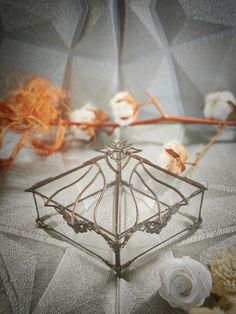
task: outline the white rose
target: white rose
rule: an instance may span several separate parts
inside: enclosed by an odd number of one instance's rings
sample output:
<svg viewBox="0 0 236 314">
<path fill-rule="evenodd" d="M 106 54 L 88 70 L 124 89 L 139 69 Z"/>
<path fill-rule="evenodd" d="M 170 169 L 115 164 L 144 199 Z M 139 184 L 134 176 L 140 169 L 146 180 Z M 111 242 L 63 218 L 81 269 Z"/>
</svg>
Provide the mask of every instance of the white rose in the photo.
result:
<svg viewBox="0 0 236 314">
<path fill-rule="evenodd" d="M 132 123 L 135 119 L 137 115 L 138 110 L 138 106 L 134 99 L 127 91 L 123 91 L 116 94 L 110 101 L 110 105 L 112 108 L 114 119 L 115 122 L 122 126 L 126 126 Z"/>
<path fill-rule="evenodd" d="M 209 118 L 220 120 L 225 120 L 229 117 L 228 116 L 233 112 L 235 101 L 236 103 L 234 95 L 231 92 L 227 91 L 223 91 L 221 92 L 209 93 L 205 98 L 204 117 Z"/>
<path fill-rule="evenodd" d="M 212 284 L 211 275 L 207 268 L 199 262 L 195 260 L 188 257 L 184 257 L 182 258 L 172 259 L 164 265 L 160 267 L 161 286 L 158 293 L 174 307 L 181 308 L 187 311 L 188 310 L 194 307 L 197 307 L 203 304 L 204 300 L 210 295 Z"/>
<path fill-rule="evenodd" d="M 90 104 L 87 104 L 85 105 L 79 109 L 76 109 L 70 112 L 69 116 L 69 120 L 71 121 L 78 122 L 93 122 L 96 118 L 96 108 L 94 107 Z M 72 130 L 76 138 L 81 140 L 88 141 L 90 140 L 92 136 L 87 132 L 85 131 L 88 129 L 81 128 L 76 126 L 72 126 Z"/>
</svg>

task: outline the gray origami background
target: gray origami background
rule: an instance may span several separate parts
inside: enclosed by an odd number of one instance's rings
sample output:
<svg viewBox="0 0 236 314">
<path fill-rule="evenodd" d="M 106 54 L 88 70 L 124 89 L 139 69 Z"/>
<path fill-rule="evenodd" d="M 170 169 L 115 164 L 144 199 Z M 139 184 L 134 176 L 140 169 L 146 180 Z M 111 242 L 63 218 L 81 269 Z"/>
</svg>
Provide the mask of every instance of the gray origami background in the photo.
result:
<svg viewBox="0 0 236 314">
<path fill-rule="evenodd" d="M 3 92 L 6 76 L 13 74 L 42 76 L 71 91 L 71 105 L 77 107 L 90 100 L 98 106 L 106 106 L 110 97 L 118 90 L 127 89 L 141 102 L 145 100 L 144 92 L 149 89 L 160 101 L 168 112 L 173 114 L 202 115 L 203 97 L 207 92 L 218 89 L 226 89 L 236 93 L 236 69 L 235 65 L 236 49 L 236 0 L 159 0 L 155 1 L 75 0 L 0 0 L 0 79 Z M 96 155 L 92 148 L 80 147 L 80 150 L 57 153 L 45 160 L 25 149 L 5 179 L 1 178 L 0 199 L 0 313 L 63 313 L 78 314 L 102 313 L 163 314 L 184 312 L 172 308 L 158 296 L 159 279 L 158 272 L 159 264 L 174 256 L 189 255 L 205 264 L 217 255 L 220 250 L 235 244 L 236 220 L 235 213 L 236 193 L 235 132 L 229 128 L 203 160 L 194 177 L 208 187 L 203 212 L 204 225 L 196 234 L 182 242 L 154 253 L 137 262 L 119 279 L 103 264 L 67 243 L 54 238 L 37 228 L 31 194 L 22 193 L 24 189 L 48 176 L 60 173 Z M 196 150 L 202 147 L 212 133 L 212 128 L 186 129 L 180 126 L 162 127 L 155 125 L 129 129 L 124 135 L 142 149 L 147 158 L 154 160 L 163 141 L 175 138 L 185 143 L 192 159 Z M 108 140 L 100 138 L 101 143 Z"/>
<path fill-rule="evenodd" d="M 100 106 L 106 106 L 111 96 L 118 90 L 126 89 L 135 95 L 140 102 L 145 100 L 145 91 L 150 90 L 156 95 L 167 110 L 172 113 L 185 113 L 189 115 L 201 115 L 204 95 L 211 90 L 228 89 L 235 93 L 236 71 L 235 63 L 236 51 L 235 31 L 236 19 L 236 4 L 234 0 L 197 0 L 128 0 L 51 0 L 47 1 L 15 0 L 0 0 L 1 29 L 0 76 L 2 86 L 8 75 L 16 73 L 21 74 L 39 75 L 47 78 L 56 84 L 63 86 L 71 91 L 71 104 L 77 107 L 89 100 Z"/>
</svg>

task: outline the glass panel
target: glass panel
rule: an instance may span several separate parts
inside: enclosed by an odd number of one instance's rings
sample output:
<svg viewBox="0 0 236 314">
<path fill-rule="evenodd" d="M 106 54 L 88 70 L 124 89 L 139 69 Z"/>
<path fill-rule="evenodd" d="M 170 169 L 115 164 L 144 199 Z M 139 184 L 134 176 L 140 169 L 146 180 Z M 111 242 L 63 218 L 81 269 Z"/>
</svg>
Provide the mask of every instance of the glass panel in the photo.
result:
<svg viewBox="0 0 236 314">
<path fill-rule="evenodd" d="M 122 163 L 115 162 L 110 157 L 101 159 L 97 163 L 94 159 L 88 165 L 71 171 L 64 176 L 60 176 L 56 179 L 53 178 L 35 191 L 43 195 L 40 199 L 46 206 L 40 209 L 43 222 L 47 224 L 70 239 L 82 245 L 110 262 L 114 264 L 114 254 L 112 250 L 116 236 L 121 240 L 119 244 L 124 246 L 121 250 L 121 262 L 124 263 L 155 246 L 160 245 L 165 241 L 195 224 L 198 219 L 202 191 L 199 185 L 187 180 L 178 178 L 164 172 L 160 169 L 142 159 L 126 156 Z"/>
<path fill-rule="evenodd" d="M 191 235 L 196 229 L 192 227 L 198 222 L 201 199 L 202 193 L 199 193 L 198 195 L 191 199 L 189 205 L 183 206 L 174 214 L 172 216 L 165 227 L 160 230 L 162 231 L 158 234 L 154 233 L 152 234 L 145 231 L 136 231 L 130 238 L 125 246 L 122 250 L 121 254 L 121 258 L 122 264 L 126 263 L 131 259 L 145 252 L 155 246 L 162 247 L 180 239 L 187 235 Z M 157 250 L 153 249 L 153 254 L 156 254 Z M 190 228 L 187 230 L 185 229 Z M 174 237 L 171 239 L 169 238 Z"/>
<path fill-rule="evenodd" d="M 67 223 L 63 216 L 57 212 L 55 208 L 51 207 L 44 206 L 43 198 L 36 196 L 38 208 L 39 208 L 40 220 L 49 227 L 62 234 L 60 238 L 60 234 L 58 239 L 63 239 L 62 235 L 75 242 L 98 255 L 112 264 L 114 264 L 114 254 L 108 244 L 101 235 L 99 235 L 93 231 L 89 231 L 81 233 L 76 233 Z M 54 231 L 46 230 L 51 236 L 58 236 Z"/>
</svg>

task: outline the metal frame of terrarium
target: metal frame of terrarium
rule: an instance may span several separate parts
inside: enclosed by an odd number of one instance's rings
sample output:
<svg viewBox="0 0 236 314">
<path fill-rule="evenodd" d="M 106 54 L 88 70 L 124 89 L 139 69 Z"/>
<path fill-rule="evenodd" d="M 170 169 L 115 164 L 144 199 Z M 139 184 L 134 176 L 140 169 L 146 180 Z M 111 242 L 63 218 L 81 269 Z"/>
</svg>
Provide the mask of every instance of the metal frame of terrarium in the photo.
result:
<svg viewBox="0 0 236 314">
<path fill-rule="evenodd" d="M 206 187 L 199 183 L 188 178 L 176 175 L 162 168 L 137 154 L 142 151 L 133 147 L 125 141 L 119 142 L 114 141 L 107 148 L 98 151 L 103 154 L 87 161 L 80 166 L 56 176 L 39 182 L 30 187 L 26 192 L 32 192 L 36 208 L 37 216 L 36 221 L 39 227 L 47 230 L 51 230 L 55 232 L 94 255 L 98 257 L 119 275 L 126 268 L 135 260 L 168 240 L 174 238 L 184 231 L 191 230 L 199 227 L 202 221 L 201 214 L 202 205 L 204 194 Z M 122 250 L 135 232 L 145 232 L 151 234 L 159 234 L 167 225 L 173 215 L 183 206 L 188 204 L 191 198 L 201 194 L 198 215 L 192 226 L 189 226 L 160 243 L 155 245 L 127 261 L 123 265 L 121 262 L 121 254 Z M 77 234 L 90 232 L 94 232 L 103 238 L 114 253 L 114 263 L 110 262 L 87 247 L 72 239 L 45 223 L 44 217 L 40 216 L 40 212 L 37 204 L 36 195 L 40 196 L 44 201 L 44 206 L 49 206 L 54 207 L 57 212 L 62 215 L 65 221 Z M 102 168 L 99 164 L 99 160 L 104 160 L 109 167 L 114 173 L 114 181 L 108 185 L 114 185 L 114 203 L 115 231 L 114 233 L 101 226 L 97 222 L 97 210 L 101 200 L 107 188 L 106 178 Z M 138 192 L 152 199 L 157 204 L 158 212 L 145 220 L 139 222 L 139 207 L 134 195 L 131 179 L 134 174 L 137 175 L 149 193 L 142 191 Z M 134 225 L 121 233 L 119 228 L 120 220 L 120 186 L 123 185 L 130 189 L 135 205 L 136 217 Z M 103 187 L 95 193 L 100 195 L 93 210 L 93 219 L 89 220 L 82 216 L 76 212 L 76 207 L 83 199 L 83 194 L 96 179 L 99 174 L 103 179 Z M 160 202 L 157 195 L 137 170 L 137 166 L 141 166 L 148 175 L 154 180 L 163 185 L 168 189 L 173 189 L 180 197 L 182 200 L 171 206 L 164 203 L 166 210 L 161 213 L 160 206 Z M 72 204 L 65 206 L 55 201 L 54 196 L 81 180 L 90 170 L 93 164 L 97 169 L 97 174 L 78 194 Z M 187 198 L 178 189 L 167 183 L 157 179 L 146 168 L 147 165 L 177 179 L 185 182 L 199 189 Z M 65 176 L 91 165 L 84 175 L 75 181 L 57 190 L 49 197 L 38 191 L 38 189 Z M 131 159 L 137 161 L 131 172 L 128 182 L 122 180 L 122 174 Z M 87 197 L 93 196 L 89 194 Z"/>
</svg>

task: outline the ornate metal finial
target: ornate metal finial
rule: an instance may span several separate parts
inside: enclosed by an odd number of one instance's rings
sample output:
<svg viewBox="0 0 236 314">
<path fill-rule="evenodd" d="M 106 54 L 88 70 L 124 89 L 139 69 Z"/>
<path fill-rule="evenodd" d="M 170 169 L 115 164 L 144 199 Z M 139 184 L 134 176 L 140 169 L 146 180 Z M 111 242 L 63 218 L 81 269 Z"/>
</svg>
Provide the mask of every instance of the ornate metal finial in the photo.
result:
<svg viewBox="0 0 236 314">
<path fill-rule="evenodd" d="M 132 154 L 137 153 L 142 151 L 141 149 L 137 149 L 132 146 L 132 144 L 124 140 L 124 141 L 113 140 L 105 149 L 99 150 L 98 151 L 103 153 L 110 157 L 113 160 L 118 164 L 122 163 L 126 158 L 126 157 L 131 155 Z"/>
</svg>

